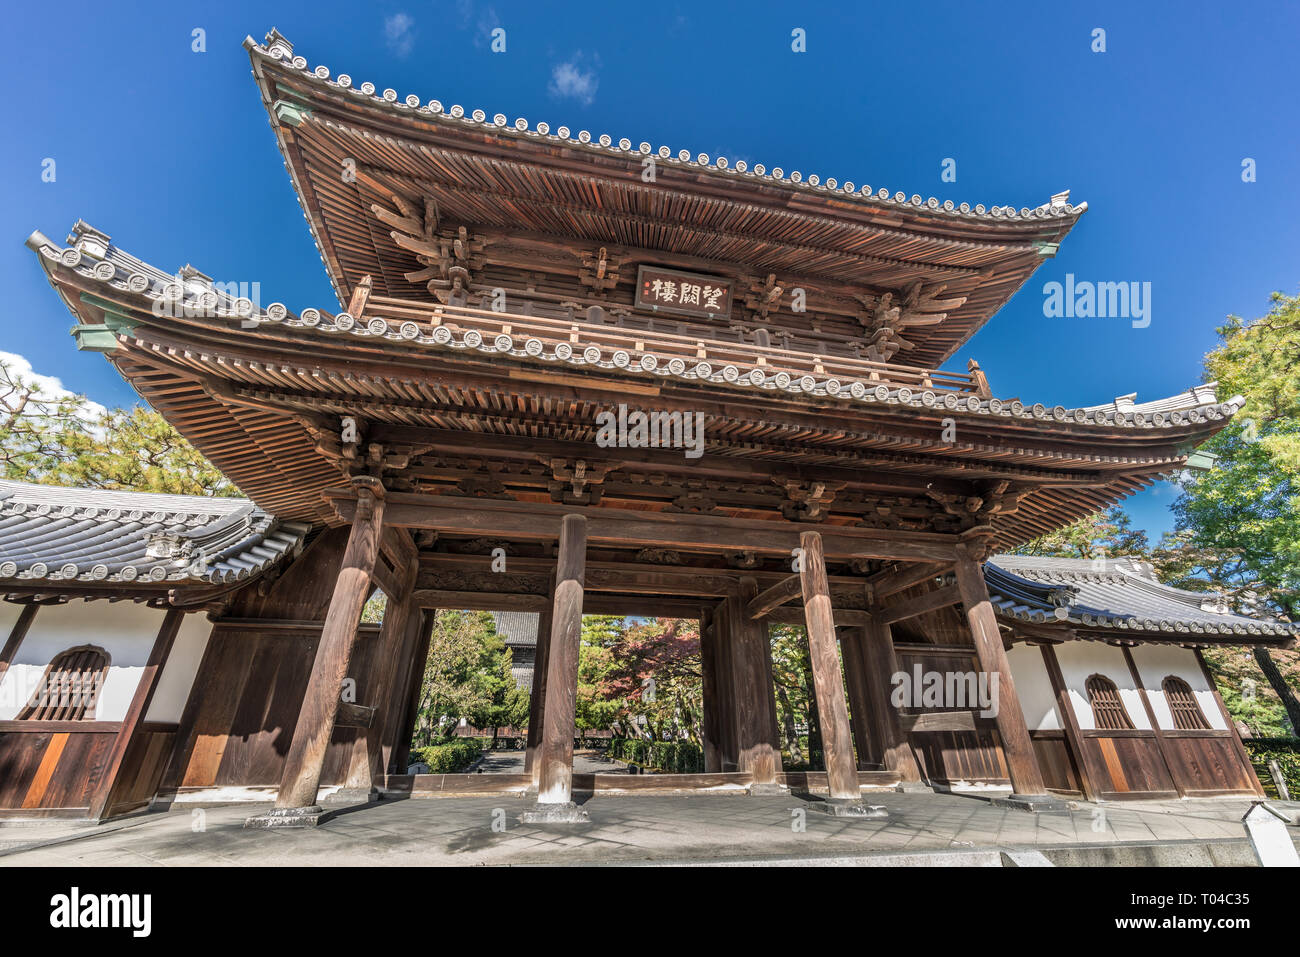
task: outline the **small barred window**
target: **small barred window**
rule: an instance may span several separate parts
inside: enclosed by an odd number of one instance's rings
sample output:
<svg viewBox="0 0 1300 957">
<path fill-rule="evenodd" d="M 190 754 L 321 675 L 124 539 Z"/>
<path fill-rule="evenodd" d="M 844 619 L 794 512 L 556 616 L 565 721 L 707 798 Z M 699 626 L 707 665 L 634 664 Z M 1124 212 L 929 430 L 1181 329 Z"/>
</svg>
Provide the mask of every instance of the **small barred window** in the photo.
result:
<svg viewBox="0 0 1300 957">
<path fill-rule="evenodd" d="M 1100 730 L 1132 730 L 1134 727 L 1126 711 L 1115 683 L 1101 674 L 1096 674 L 1087 679 L 1086 685 L 1089 701 L 1094 713 L 1096 727 Z"/>
<path fill-rule="evenodd" d="M 17 716 L 17 720 L 93 720 L 97 699 L 109 668 L 109 656 L 103 649 L 87 645 L 64 650 L 52 660 L 27 705 Z"/>
<path fill-rule="evenodd" d="M 1171 712 L 1175 730 L 1210 730 L 1210 726 L 1199 706 L 1194 693 L 1186 681 L 1175 676 L 1167 676 L 1162 683 L 1162 689 Z"/>
</svg>

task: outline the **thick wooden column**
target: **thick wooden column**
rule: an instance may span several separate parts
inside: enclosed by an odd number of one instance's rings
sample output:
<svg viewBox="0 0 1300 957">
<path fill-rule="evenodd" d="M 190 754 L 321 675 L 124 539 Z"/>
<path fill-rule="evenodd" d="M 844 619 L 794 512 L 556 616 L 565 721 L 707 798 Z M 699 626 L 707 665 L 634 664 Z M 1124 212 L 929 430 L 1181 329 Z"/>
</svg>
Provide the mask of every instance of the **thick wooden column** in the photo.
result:
<svg viewBox="0 0 1300 957">
<path fill-rule="evenodd" d="M 108 816 L 112 807 L 111 797 L 119 785 L 118 779 L 128 752 L 152 701 L 163 669 L 185 616 L 184 610 L 171 608 L 166 613 L 130 703 L 103 768 L 97 785 L 90 799 L 88 816 L 93 820 L 101 820 Z"/>
<path fill-rule="evenodd" d="M 395 702 L 396 709 L 392 734 L 388 736 L 391 753 L 385 760 L 385 767 L 395 768 L 395 774 L 405 774 L 409 764 L 410 748 L 417 716 L 433 629 L 436 622 L 436 609 L 421 609 L 417 630 L 413 634 L 407 661 L 401 695 Z"/>
<path fill-rule="evenodd" d="M 861 795 L 852 741 L 821 538 L 818 532 L 803 532 L 800 537 L 801 557 L 800 572 L 815 692 L 817 700 L 830 795 L 832 801 L 858 801 Z"/>
<path fill-rule="evenodd" d="M 757 581 L 745 576 L 740 583 L 740 594 L 726 599 L 729 624 L 737 740 L 737 765 L 739 770 L 752 772 L 754 786 L 761 788 L 775 785 L 780 766 L 780 750 L 774 744 L 776 729 L 775 700 L 770 691 L 770 654 L 766 622 L 752 619 L 745 611 L 747 605 L 758 593 Z"/>
<path fill-rule="evenodd" d="M 363 608 L 369 594 L 383 525 L 384 504 L 382 486 L 374 480 L 359 485 L 354 520 L 318 645 L 311 674 L 286 760 L 275 807 L 279 812 L 315 808 L 319 783 L 354 645 Z M 282 813 L 276 816 L 282 820 L 293 816 Z M 251 823 L 269 823 L 258 819 Z"/>
<path fill-rule="evenodd" d="M 718 760 L 719 770 L 723 772 L 734 772 L 739 770 L 739 760 L 736 685 L 735 681 L 733 627 L 736 608 L 724 600 L 715 607 L 712 619 L 712 653 L 715 666 L 714 688 L 717 705 L 716 711 Z"/>
<path fill-rule="evenodd" d="M 562 519 L 550 635 L 542 735 L 535 761 L 539 764 L 538 801 L 539 805 L 568 805 L 572 803 L 572 772 L 578 662 L 581 635 L 586 553 L 586 519 L 579 515 L 567 515 Z"/>
<path fill-rule="evenodd" d="M 552 607 L 549 605 L 539 613 L 530 700 L 530 708 L 526 744 L 525 771 L 532 775 L 532 788 L 540 786 L 540 764 L 536 759 L 546 721 L 546 693 L 552 625 Z M 555 584 L 553 576 L 550 583 L 550 598 L 554 601 Z"/>
<path fill-rule="evenodd" d="M 955 566 L 957 584 L 981 669 L 990 677 L 997 675 L 998 697 L 996 723 L 1006 759 L 1014 796 L 1043 797 L 1046 792 L 1018 697 L 992 605 L 989 598 L 980 563 L 964 545 L 958 545 Z"/>
<path fill-rule="evenodd" d="M 884 770 L 884 765 L 882 736 L 873 721 L 874 715 L 866 677 L 867 669 L 863 657 L 863 644 L 867 640 L 861 627 L 842 631 L 840 645 L 843 659 L 845 683 L 850 707 L 850 719 L 858 766 L 859 771 Z"/>
<path fill-rule="evenodd" d="M 857 644 L 862 669 L 861 682 L 865 695 L 868 717 L 879 752 L 879 760 L 885 769 L 897 772 L 904 783 L 921 782 L 921 776 L 918 764 L 901 725 L 898 710 L 891 704 L 892 676 L 901 670 L 893 644 L 890 626 L 882 622 L 874 622 L 856 631 L 844 645 L 846 670 L 849 666 L 849 644 Z"/>
<path fill-rule="evenodd" d="M 386 719 L 402 662 L 401 652 L 409 634 L 412 617 L 418 617 L 418 608 L 414 607 L 411 596 L 416 571 L 413 566 L 406 574 L 405 595 L 389 596 L 386 604 L 377 645 L 371 657 L 371 673 L 374 679 L 363 690 L 367 703 L 375 709 L 370 728 L 357 728 L 344 787 L 348 791 L 372 791 L 378 778 L 386 772 L 382 745 Z"/>
<path fill-rule="evenodd" d="M 717 653 L 718 637 L 715 611 L 712 607 L 702 610 L 700 621 L 702 688 L 702 715 L 701 719 L 705 773 L 714 773 L 722 771 L 722 751 L 720 743 L 721 728 L 720 713 L 722 705 L 718 683 L 718 657 Z"/>
</svg>

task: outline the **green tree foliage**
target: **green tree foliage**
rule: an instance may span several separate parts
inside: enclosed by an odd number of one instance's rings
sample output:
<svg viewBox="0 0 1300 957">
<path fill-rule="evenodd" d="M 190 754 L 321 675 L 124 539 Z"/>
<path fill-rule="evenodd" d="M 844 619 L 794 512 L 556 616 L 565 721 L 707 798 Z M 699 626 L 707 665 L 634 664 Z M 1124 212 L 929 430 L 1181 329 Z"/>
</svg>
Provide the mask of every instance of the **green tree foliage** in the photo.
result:
<svg viewBox="0 0 1300 957">
<path fill-rule="evenodd" d="M 59 394 L 0 359 L 0 473 L 6 479 L 64 486 L 200 495 L 239 496 L 240 492 L 159 414 L 143 407 L 106 410 L 80 395 Z"/>
<path fill-rule="evenodd" d="M 436 614 L 427 655 L 413 737 L 414 747 L 425 747 L 450 737 L 462 718 L 476 727 L 497 729 L 502 726 L 526 723 L 528 708 L 528 695 L 516 687 L 510 672 L 511 652 L 497 633 L 490 613 L 442 610 Z"/>
<path fill-rule="evenodd" d="M 814 765 L 821 748 L 818 740 L 815 695 L 812 690 L 811 667 L 806 631 L 803 627 L 788 625 L 771 625 L 772 669 L 779 731 L 782 739 L 782 748 L 791 767 L 797 768 Z"/>
<path fill-rule="evenodd" d="M 580 655 L 578 706 L 579 727 L 584 729 L 615 730 L 627 736 L 666 741 L 687 739 L 698 746 L 702 744 L 702 680 L 700 667 L 698 622 L 669 618 L 627 619 L 610 616 L 588 616 L 584 618 L 582 649 Z"/>
<path fill-rule="evenodd" d="M 1218 381 L 1220 395 L 1241 395 L 1246 403 L 1231 423 L 1202 447 L 1217 457 L 1212 469 L 1186 477 L 1182 495 L 1174 506 L 1180 536 L 1174 543 L 1189 577 L 1207 577 L 1239 599 L 1247 592 L 1296 621 L 1300 616 L 1300 332 L 1300 298 L 1276 293 L 1268 314 L 1249 323 L 1233 315 L 1219 331 L 1222 343 L 1205 358 L 1206 379 Z"/>
</svg>

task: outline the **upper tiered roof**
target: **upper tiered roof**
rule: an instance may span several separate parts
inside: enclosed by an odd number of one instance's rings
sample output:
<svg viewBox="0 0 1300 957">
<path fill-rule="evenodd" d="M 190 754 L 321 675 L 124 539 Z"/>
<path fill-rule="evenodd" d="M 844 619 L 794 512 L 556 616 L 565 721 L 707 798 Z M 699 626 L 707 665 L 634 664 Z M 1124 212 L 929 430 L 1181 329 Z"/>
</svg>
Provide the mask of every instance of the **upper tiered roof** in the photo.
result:
<svg viewBox="0 0 1300 957">
<path fill-rule="evenodd" d="M 543 242 L 555 238 L 607 248 L 611 257 L 655 251 L 685 267 L 778 276 L 784 283 L 815 286 L 836 311 L 852 312 L 860 295 L 892 293 L 896 304 L 907 289 L 940 288 L 945 301 L 956 303 L 939 323 L 908 330 L 907 363 L 937 367 L 988 320 L 1057 246 L 1085 209 L 1061 193 L 1034 207 L 956 205 L 881 187 L 740 162 L 559 126 L 403 95 L 308 62 L 274 29 L 262 44 L 245 40 L 267 112 L 311 230 L 341 303 L 346 303 L 363 276 L 373 276 L 377 295 L 423 299 L 422 264 L 396 224 L 409 219 L 393 206 L 396 198 L 418 210 L 434 209 L 440 222 L 467 224 L 481 232 L 481 262 L 529 263 L 559 271 L 582 269 L 581 260 L 565 261 Z M 651 157 L 656 165 L 653 184 L 642 181 L 643 166 Z M 343 178 L 346 163 L 356 175 Z"/>
</svg>

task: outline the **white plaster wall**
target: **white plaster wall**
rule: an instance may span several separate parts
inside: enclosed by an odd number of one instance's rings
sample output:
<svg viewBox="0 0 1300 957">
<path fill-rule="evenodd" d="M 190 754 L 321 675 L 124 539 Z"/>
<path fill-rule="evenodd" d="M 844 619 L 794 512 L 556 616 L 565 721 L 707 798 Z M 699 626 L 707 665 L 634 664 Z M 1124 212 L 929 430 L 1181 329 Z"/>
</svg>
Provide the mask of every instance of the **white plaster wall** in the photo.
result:
<svg viewBox="0 0 1300 957">
<path fill-rule="evenodd" d="M 1055 696 L 1041 651 L 1037 646 L 1022 642 L 1013 646 L 1006 652 L 1016 690 L 1027 725 L 1030 730 L 1059 730 L 1062 726 L 1057 712 Z"/>
<path fill-rule="evenodd" d="M 32 624 L 0 686 L 0 720 L 12 720 L 30 698 L 51 660 L 60 652 L 79 645 L 91 644 L 104 648 L 110 656 L 110 669 L 98 698 L 94 720 L 119 722 L 125 715 L 163 620 L 165 612 L 136 603 L 76 600 L 65 604 L 42 607 L 35 615 Z"/>
<path fill-rule="evenodd" d="M 1092 674 L 1100 674 L 1112 680 L 1119 690 L 1121 698 L 1133 727 L 1139 730 L 1151 730 L 1151 725 L 1121 648 L 1094 641 L 1079 640 L 1063 642 L 1055 646 L 1055 651 L 1079 726 L 1083 730 L 1094 730 L 1096 726 L 1086 689 L 1086 681 Z"/>
<path fill-rule="evenodd" d="M 1138 645 L 1131 650 L 1159 727 L 1166 730 L 1174 730 L 1172 715 L 1162 688 L 1163 679 L 1171 675 L 1183 679 L 1191 687 L 1201 711 L 1212 729 L 1228 730 L 1211 687 L 1207 682 L 1193 650 L 1175 646 L 1159 645 Z"/>
<path fill-rule="evenodd" d="M 144 720 L 155 722 L 179 722 L 212 630 L 212 623 L 205 614 L 198 612 L 185 615 Z"/>
</svg>

